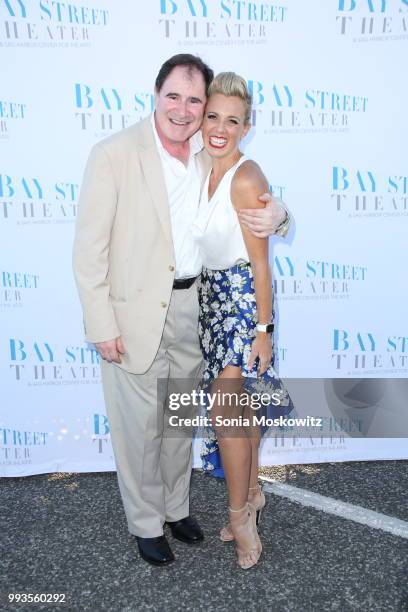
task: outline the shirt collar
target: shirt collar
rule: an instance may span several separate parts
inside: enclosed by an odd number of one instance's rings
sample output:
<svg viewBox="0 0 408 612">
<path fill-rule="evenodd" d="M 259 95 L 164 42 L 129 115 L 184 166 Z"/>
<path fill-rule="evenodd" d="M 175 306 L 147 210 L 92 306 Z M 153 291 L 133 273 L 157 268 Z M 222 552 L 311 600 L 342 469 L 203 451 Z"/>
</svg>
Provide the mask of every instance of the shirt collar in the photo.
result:
<svg viewBox="0 0 408 612">
<path fill-rule="evenodd" d="M 199 130 L 189 139 L 190 149 L 190 156 L 198 154 L 204 147 L 202 135 L 201 130 Z M 154 135 L 155 140 L 159 151 L 172 157 L 164 147 L 157 132 L 155 123 L 154 112 L 152 112 L 150 117 Z"/>
</svg>

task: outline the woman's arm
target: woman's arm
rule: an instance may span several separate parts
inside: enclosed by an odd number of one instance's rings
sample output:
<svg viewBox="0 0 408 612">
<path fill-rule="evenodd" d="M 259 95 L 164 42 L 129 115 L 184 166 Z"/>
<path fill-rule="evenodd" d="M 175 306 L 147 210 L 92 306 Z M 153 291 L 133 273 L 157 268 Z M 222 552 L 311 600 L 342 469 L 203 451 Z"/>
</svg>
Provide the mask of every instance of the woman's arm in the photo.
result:
<svg viewBox="0 0 408 612">
<path fill-rule="evenodd" d="M 275 234 L 284 238 L 287 236 L 292 219 L 291 215 L 285 203 L 280 199 L 269 193 L 264 193 L 257 198 L 261 201 L 266 204 L 264 208 L 258 209 L 250 209 L 246 208 L 239 212 L 239 218 L 242 223 L 248 227 L 252 234 L 258 237 L 267 237 Z"/>
<path fill-rule="evenodd" d="M 258 316 L 258 322 L 262 324 L 271 323 L 272 311 L 272 282 L 268 256 L 268 238 L 255 237 L 244 224 L 240 222 L 243 237 L 248 253 L 254 278 L 254 285 Z M 257 209 L 265 207 L 263 203 L 258 200 L 258 195 L 267 191 L 268 183 L 259 167 L 255 162 L 248 160 L 241 165 L 235 174 L 231 186 L 231 200 L 237 212 L 245 208 Z M 252 348 L 249 364 L 251 368 L 257 356 L 260 360 L 259 369 L 260 374 L 266 371 L 270 363 L 272 355 L 272 343 L 270 334 L 263 332 L 257 332 Z"/>
</svg>

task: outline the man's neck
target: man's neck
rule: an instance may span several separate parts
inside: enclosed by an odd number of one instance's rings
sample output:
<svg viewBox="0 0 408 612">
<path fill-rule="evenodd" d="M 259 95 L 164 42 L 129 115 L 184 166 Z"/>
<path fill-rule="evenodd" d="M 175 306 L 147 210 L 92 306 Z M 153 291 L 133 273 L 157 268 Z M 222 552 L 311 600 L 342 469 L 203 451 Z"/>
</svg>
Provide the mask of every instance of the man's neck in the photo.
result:
<svg viewBox="0 0 408 612">
<path fill-rule="evenodd" d="M 170 140 L 166 138 L 157 123 L 155 119 L 155 124 L 156 130 L 162 145 L 167 152 L 172 156 L 179 160 L 184 164 L 187 165 L 190 153 L 190 145 L 189 140 L 182 142 L 175 142 Z"/>
</svg>

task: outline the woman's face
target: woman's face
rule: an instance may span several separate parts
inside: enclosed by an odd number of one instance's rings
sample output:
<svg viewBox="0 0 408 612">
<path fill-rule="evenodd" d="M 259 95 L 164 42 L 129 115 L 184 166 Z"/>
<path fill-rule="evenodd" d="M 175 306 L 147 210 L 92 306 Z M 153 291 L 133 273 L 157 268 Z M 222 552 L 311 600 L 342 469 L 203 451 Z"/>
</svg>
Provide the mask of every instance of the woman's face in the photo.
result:
<svg viewBox="0 0 408 612">
<path fill-rule="evenodd" d="M 247 133 L 250 126 L 245 124 L 245 102 L 238 97 L 234 96 L 227 96 L 217 93 L 210 96 L 207 102 L 202 127 L 202 132 L 205 148 L 210 155 L 215 158 L 219 158 L 234 157 L 238 150 L 240 141 Z"/>
</svg>

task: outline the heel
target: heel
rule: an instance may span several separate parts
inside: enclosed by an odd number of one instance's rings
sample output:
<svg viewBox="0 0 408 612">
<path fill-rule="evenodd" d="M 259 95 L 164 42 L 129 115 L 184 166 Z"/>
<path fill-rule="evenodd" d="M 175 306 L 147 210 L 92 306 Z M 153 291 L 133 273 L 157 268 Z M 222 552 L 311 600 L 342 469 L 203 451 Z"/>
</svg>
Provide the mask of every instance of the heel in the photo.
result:
<svg viewBox="0 0 408 612">
<path fill-rule="evenodd" d="M 258 485 L 249 489 L 249 491 L 256 491 L 256 495 L 252 497 L 252 501 L 250 502 L 256 511 L 256 524 L 257 528 L 260 525 L 262 512 L 266 504 L 266 499 L 264 494 L 262 485 Z"/>
</svg>

